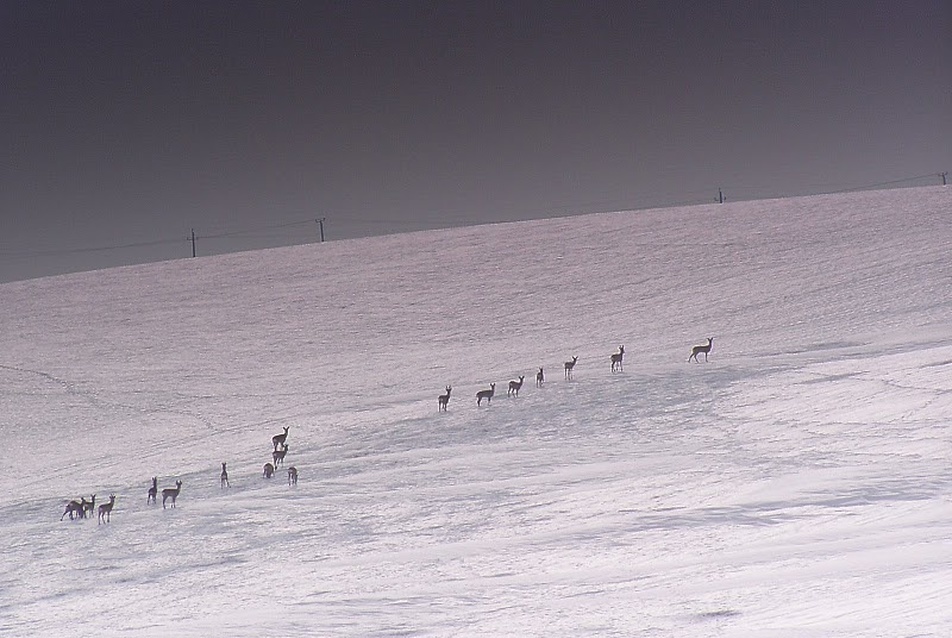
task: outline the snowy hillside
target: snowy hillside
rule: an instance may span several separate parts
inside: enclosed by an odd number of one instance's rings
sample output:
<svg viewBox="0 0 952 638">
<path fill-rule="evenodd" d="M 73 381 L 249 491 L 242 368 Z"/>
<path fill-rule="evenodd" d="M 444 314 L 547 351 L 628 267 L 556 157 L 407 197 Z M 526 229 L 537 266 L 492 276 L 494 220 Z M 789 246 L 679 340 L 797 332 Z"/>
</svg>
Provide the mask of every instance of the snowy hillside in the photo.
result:
<svg viewBox="0 0 952 638">
<path fill-rule="evenodd" d="M 0 627 L 1 636 L 680 636 L 952 636 L 952 297 L 952 190 L 936 187 L 597 215 L 417 233 L 155 264 L 0 285 L 0 429 L 4 437 L 0 493 Z M 117 495 L 111 522 L 60 519 L 67 501 L 96 493 L 98 505 Z M 269 481 L 260 474 L 283 427 L 289 427 L 287 463 L 300 471 L 299 485 L 289 487 L 284 467 Z M 145 503 L 151 476 L 161 489 L 184 483 L 175 509 Z M 687 363 L 691 346 L 715 337 L 709 363 Z M 625 345 L 624 371 L 612 373 L 609 356 Z M 492 402 L 477 406 L 475 393 L 497 384 Z M 507 397 L 508 380 L 526 376 L 518 397 Z M 231 487 L 219 487 L 220 463 L 228 462 Z M 438 411 L 437 396 L 453 386 L 447 412 Z M 577 356 L 573 380 L 564 379 L 563 362 Z"/>
</svg>

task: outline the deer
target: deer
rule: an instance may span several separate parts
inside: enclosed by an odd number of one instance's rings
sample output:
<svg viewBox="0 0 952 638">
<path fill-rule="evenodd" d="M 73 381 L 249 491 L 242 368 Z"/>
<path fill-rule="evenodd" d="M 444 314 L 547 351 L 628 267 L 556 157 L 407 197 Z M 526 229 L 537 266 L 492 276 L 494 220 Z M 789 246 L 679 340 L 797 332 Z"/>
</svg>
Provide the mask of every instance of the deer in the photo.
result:
<svg viewBox="0 0 952 638">
<path fill-rule="evenodd" d="M 612 354 L 610 358 L 611 364 L 611 372 L 623 371 L 623 367 L 624 345 L 619 346 L 619 352 Z"/>
<path fill-rule="evenodd" d="M 494 395 L 495 383 L 490 383 L 490 389 L 486 390 L 481 390 L 476 393 L 477 403 L 478 407 L 480 405 L 482 400 L 486 398 L 487 403 L 491 403 L 491 399 Z"/>
<path fill-rule="evenodd" d="M 275 452 L 280 444 L 282 447 L 285 443 L 289 431 L 289 427 L 283 427 L 283 434 L 277 434 L 272 437 L 272 441 Z"/>
<path fill-rule="evenodd" d="M 147 504 L 151 503 L 152 504 L 156 504 L 156 498 L 158 489 L 157 486 L 157 477 L 152 477 L 152 482 L 151 486 L 148 491 Z"/>
<path fill-rule="evenodd" d="M 61 517 L 61 522 L 68 513 L 70 520 L 73 520 L 75 514 L 81 518 L 86 505 L 85 497 L 81 497 L 81 501 L 72 500 L 67 503 L 63 514 Z"/>
<path fill-rule="evenodd" d="M 578 358 L 577 356 L 573 356 L 572 360 L 564 362 L 564 371 L 565 379 L 571 380 L 574 367 L 576 365 Z"/>
<path fill-rule="evenodd" d="M 699 354 L 704 353 L 706 363 L 708 360 L 708 355 L 712 348 L 713 342 L 713 337 L 707 337 L 707 344 L 693 346 L 688 361 L 689 363 L 693 358 L 696 363 L 699 363 L 698 356 Z"/>
<path fill-rule="evenodd" d="M 95 510 L 95 504 L 96 496 L 97 495 L 93 494 L 90 501 L 85 501 L 81 514 L 81 518 L 89 518 Z"/>
<path fill-rule="evenodd" d="M 298 473 L 297 469 L 293 466 L 288 468 L 288 482 L 289 486 L 292 485 L 296 485 L 298 480 Z"/>
<path fill-rule="evenodd" d="M 447 409 L 450 398 L 451 391 L 452 389 L 450 385 L 445 386 L 446 393 L 438 396 L 438 407 L 440 411 L 446 411 Z"/>
<path fill-rule="evenodd" d="M 171 499 L 171 503 L 170 507 L 176 507 L 176 499 L 180 492 L 182 484 L 182 480 L 176 480 L 176 488 L 166 488 L 162 490 L 163 500 L 163 509 L 166 509 L 166 500 Z"/>
<path fill-rule="evenodd" d="M 524 375 L 520 375 L 518 380 L 510 380 L 508 389 L 507 396 L 515 396 L 517 397 L 522 385 L 523 385 Z"/>
<path fill-rule="evenodd" d="M 544 378 L 544 372 L 541 366 L 536 374 L 536 386 L 541 387 L 544 383 L 545 379 Z"/>
<path fill-rule="evenodd" d="M 230 487 L 228 475 L 226 468 L 226 463 L 222 461 L 221 465 L 222 467 L 220 477 L 220 484 L 221 488 Z"/>
<path fill-rule="evenodd" d="M 98 516 L 99 520 L 97 524 L 109 523 L 111 519 L 111 512 L 115 502 L 116 497 L 113 493 L 110 497 L 109 502 L 100 505 L 98 511 Z"/>
<path fill-rule="evenodd" d="M 272 478 L 275 470 L 274 466 L 270 463 L 265 463 L 263 467 L 263 477 L 268 479 Z"/>
<path fill-rule="evenodd" d="M 289 448 L 287 445 L 284 445 L 281 450 L 275 450 L 272 454 L 274 466 L 282 465 L 285 457 Z"/>
</svg>

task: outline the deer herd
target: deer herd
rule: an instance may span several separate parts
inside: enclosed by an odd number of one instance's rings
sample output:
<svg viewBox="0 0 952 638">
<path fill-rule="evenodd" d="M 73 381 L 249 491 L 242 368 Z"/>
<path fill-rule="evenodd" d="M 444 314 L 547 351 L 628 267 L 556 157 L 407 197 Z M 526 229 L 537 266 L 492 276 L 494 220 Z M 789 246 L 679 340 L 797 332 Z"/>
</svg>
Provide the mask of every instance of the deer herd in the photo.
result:
<svg viewBox="0 0 952 638">
<path fill-rule="evenodd" d="M 92 515 L 95 508 L 96 495 L 94 493 L 88 502 L 83 496 L 79 501 L 72 500 L 67 503 L 65 510 L 60 520 L 68 515 L 70 520 L 77 519 L 85 519 Z M 116 496 L 112 494 L 107 503 L 100 504 L 98 511 L 98 524 L 106 523 L 110 522 L 111 516 L 111 512 L 115 503 Z"/>
<path fill-rule="evenodd" d="M 283 432 L 272 436 L 271 462 L 266 462 L 263 467 L 263 478 L 272 479 L 277 467 L 283 464 L 289 448 L 287 441 L 289 427 L 283 426 Z M 88 502 L 84 496 L 77 500 L 67 501 L 61 520 L 68 516 L 70 520 L 89 518 L 96 510 L 96 496 L 94 493 Z M 181 491 L 183 481 L 177 480 L 174 487 L 165 488 L 161 491 L 163 509 L 176 507 L 176 501 Z M 687 361 L 700 363 L 699 355 L 703 354 L 706 363 L 713 346 L 713 337 L 707 337 L 707 343 L 693 346 Z M 112 493 L 107 503 L 100 504 L 98 510 L 98 524 L 110 523 L 111 515 L 117 497 Z M 625 349 L 622 344 L 616 353 L 610 355 L 610 373 L 622 372 Z M 477 407 L 481 405 L 484 399 L 489 405 L 495 393 L 495 383 L 490 383 L 489 388 L 476 392 Z M 520 375 L 517 379 L 509 380 L 507 396 L 517 398 L 526 376 Z M 438 411 L 447 411 L 453 386 L 447 384 L 444 394 L 438 396 Z M 147 504 L 156 504 L 158 492 L 158 478 L 153 476 L 147 494 Z M 571 360 L 564 361 L 564 378 L 572 381 L 574 368 L 578 362 L 578 356 L 572 356 Z M 224 489 L 230 487 L 226 463 L 221 462 L 220 487 Z M 287 469 L 289 487 L 298 483 L 298 470 L 293 465 Z M 544 369 L 540 366 L 536 375 L 536 387 L 542 387 L 545 381 Z"/>
<path fill-rule="evenodd" d="M 699 363 L 698 355 L 703 354 L 706 362 L 713 345 L 713 337 L 709 337 L 706 344 L 698 345 L 692 347 L 688 362 L 694 361 Z M 624 371 L 623 363 L 625 348 L 622 344 L 616 353 L 610 354 L 610 372 L 615 373 Z M 495 392 L 495 383 L 491 383 L 489 389 L 481 390 L 476 393 L 477 407 L 485 400 L 489 405 Z M 509 380 L 507 396 L 517 398 L 525 377 L 521 374 L 518 379 Z M 572 355 L 572 359 L 564 362 L 564 379 L 573 381 L 573 371 L 580 357 Z M 452 386 L 446 385 L 446 393 L 438 396 L 438 403 L 439 411 L 447 411 Z M 542 387 L 545 381 L 544 369 L 540 366 L 536 375 L 536 387 Z"/>
<path fill-rule="evenodd" d="M 283 427 L 283 433 L 272 436 L 272 462 L 265 463 L 263 476 L 268 479 L 273 478 L 276 465 L 282 465 L 288 450 L 286 442 L 290 427 Z M 67 502 L 61 521 L 68 516 L 70 520 L 78 520 L 90 517 L 95 510 L 96 495 L 94 493 L 88 501 L 85 497 Z M 175 487 L 169 487 L 161 490 L 162 503 L 163 509 L 176 508 L 176 502 L 182 488 L 182 480 L 176 480 Z M 98 510 L 99 524 L 109 523 L 116 498 L 113 493 L 107 503 L 100 504 Z M 150 486 L 147 491 L 147 505 L 155 505 L 159 494 L 158 477 L 152 477 Z M 221 462 L 220 488 L 225 489 L 231 487 L 226 462 Z M 297 485 L 298 479 L 298 470 L 292 466 L 287 469 L 289 486 Z"/>
</svg>

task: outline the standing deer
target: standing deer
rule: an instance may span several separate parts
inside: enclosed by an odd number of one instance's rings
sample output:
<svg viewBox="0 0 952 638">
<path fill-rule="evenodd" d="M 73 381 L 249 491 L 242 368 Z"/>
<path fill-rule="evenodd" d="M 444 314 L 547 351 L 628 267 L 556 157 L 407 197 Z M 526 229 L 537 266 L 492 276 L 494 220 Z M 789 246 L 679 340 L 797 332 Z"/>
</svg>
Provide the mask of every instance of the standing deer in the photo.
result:
<svg viewBox="0 0 952 638">
<path fill-rule="evenodd" d="M 707 344 L 693 346 L 688 361 L 689 363 L 692 359 L 699 364 L 698 355 L 702 353 L 704 354 L 706 363 L 708 360 L 708 355 L 712 348 L 713 341 L 713 337 L 707 337 Z"/>
<path fill-rule="evenodd" d="M 478 407 L 480 405 L 482 400 L 486 398 L 487 403 L 491 403 L 491 399 L 494 394 L 495 383 L 490 383 L 490 389 L 486 390 L 481 390 L 476 393 L 477 403 Z"/>
<path fill-rule="evenodd" d="M 284 445 L 281 450 L 275 450 L 272 454 L 274 466 L 283 465 L 283 461 L 286 455 L 289 448 L 287 445 Z"/>
<path fill-rule="evenodd" d="M 275 470 L 274 466 L 270 463 L 265 463 L 263 467 L 263 476 L 268 479 L 272 478 Z"/>
<path fill-rule="evenodd" d="M 544 374 L 543 369 L 544 368 L 540 367 L 536 375 L 536 386 L 541 387 L 544 382 Z"/>
<path fill-rule="evenodd" d="M 450 385 L 447 385 L 445 389 L 446 389 L 446 393 L 438 396 L 438 409 L 441 411 L 446 411 L 447 409 L 450 398 L 451 391 L 452 389 Z"/>
<path fill-rule="evenodd" d="M 574 367 L 576 365 L 578 358 L 577 356 L 573 356 L 572 360 L 564 362 L 564 375 L 566 380 L 571 380 Z"/>
<path fill-rule="evenodd" d="M 611 362 L 611 372 L 623 371 L 623 367 L 624 345 L 619 346 L 619 352 L 612 354 L 610 358 Z"/>
<path fill-rule="evenodd" d="M 176 488 L 166 488 L 162 490 L 163 500 L 163 509 L 166 509 L 166 500 L 171 499 L 171 503 L 170 507 L 176 507 L 176 499 L 180 492 L 182 484 L 182 480 L 176 480 Z"/>
<path fill-rule="evenodd" d="M 86 503 L 85 497 L 81 497 L 81 501 L 72 500 L 67 503 L 63 514 L 61 517 L 61 522 L 68 513 L 70 520 L 74 519 L 74 513 L 77 517 L 82 518 Z"/>
<path fill-rule="evenodd" d="M 289 427 L 283 427 L 284 432 L 281 434 L 273 435 L 272 440 L 274 450 L 277 450 L 279 445 L 283 446 L 285 443 L 288 435 Z"/>
<path fill-rule="evenodd" d="M 85 501 L 84 503 L 83 510 L 81 514 L 81 518 L 89 518 L 95 510 L 96 495 L 93 494 L 90 501 Z"/>
<path fill-rule="evenodd" d="M 220 477 L 220 484 L 221 488 L 230 487 L 228 474 L 226 468 L 226 463 L 222 461 L 221 465 L 222 467 Z"/>
<path fill-rule="evenodd" d="M 296 485 L 298 480 L 298 473 L 297 469 L 292 465 L 288 470 L 288 482 L 289 486 L 292 485 Z"/>
<path fill-rule="evenodd" d="M 519 390 L 520 390 L 524 380 L 524 375 L 520 375 L 518 380 L 510 380 L 508 389 L 507 396 L 518 396 Z"/>
<path fill-rule="evenodd" d="M 116 497 L 114 494 L 110 496 L 109 502 L 100 505 L 98 511 L 98 517 L 99 519 L 97 524 L 106 523 L 110 522 L 112 510 L 115 502 Z"/>
<path fill-rule="evenodd" d="M 150 503 L 155 504 L 158 489 L 157 486 L 157 477 L 152 477 L 152 482 L 151 486 L 148 491 L 147 504 Z"/>
</svg>

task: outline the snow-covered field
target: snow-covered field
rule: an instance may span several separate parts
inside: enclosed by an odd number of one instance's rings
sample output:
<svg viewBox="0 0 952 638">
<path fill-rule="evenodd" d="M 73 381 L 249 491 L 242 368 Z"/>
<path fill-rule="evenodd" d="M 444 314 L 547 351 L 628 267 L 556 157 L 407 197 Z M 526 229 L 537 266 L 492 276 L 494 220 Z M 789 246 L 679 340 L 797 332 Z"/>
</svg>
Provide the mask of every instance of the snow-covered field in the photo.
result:
<svg viewBox="0 0 952 638">
<path fill-rule="evenodd" d="M 21 636 L 651 636 L 706 637 L 949 636 L 952 627 L 952 190 L 937 187 L 598 215 L 418 233 L 164 263 L 0 285 L 0 462 L 0 636 Z M 95 493 L 99 504 L 117 495 L 111 524 L 61 518 L 66 501 Z M 283 468 L 269 481 L 260 473 L 282 428 L 289 427 L 287 464 L 299 468 L 300 483 L 290 488 Z M 175 510 L 145 503 L 152 475 L 162 488 L 184 483 Z M 687 363 L 690 347 L 715 337 L 709 363 Z M 624 344 L 624 372 L 611 373 L 608 357 Z M 477 408 L 474 394 L 494 381 L 497 396 Z M 527 377 L 518 397 L 506 397 L 509 379 Z M 437 395 L 453 385 L 448 412 L 438 412 Z M 578 355 L 573 381 L 563 379 L 563 362 Z M 222 461 L 228 463 L 231 488 L 218 486 Z M 548 381 L 534 386 L 540 365 Z"/>
</svg>

